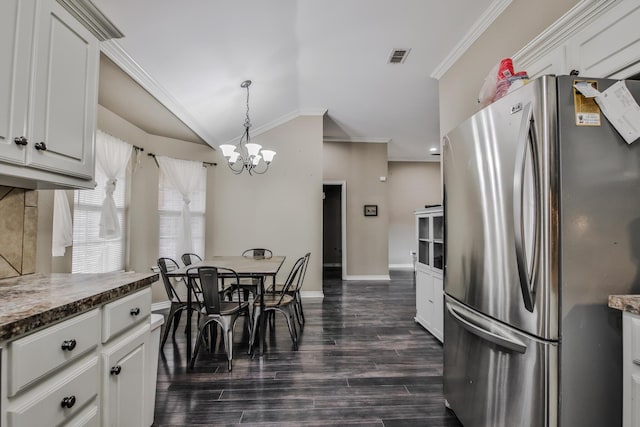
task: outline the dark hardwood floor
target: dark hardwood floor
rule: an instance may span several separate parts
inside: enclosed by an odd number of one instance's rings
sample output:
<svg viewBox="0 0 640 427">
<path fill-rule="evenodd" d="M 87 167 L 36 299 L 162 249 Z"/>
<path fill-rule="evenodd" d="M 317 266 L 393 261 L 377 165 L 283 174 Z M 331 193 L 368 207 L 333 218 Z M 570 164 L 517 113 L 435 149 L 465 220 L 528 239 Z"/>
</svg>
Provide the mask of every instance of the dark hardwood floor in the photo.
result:
<svg viewBox="0 0 640 427">
<path fill-rule="evenodd" d="M 392 271 L 390 282 L 342 282 L 335 274 L 327 273 L 324 279 L 324 300 L 303 300 L 306 322 L 301 336 L 298 351 L 294 351 L 283 317 L 277 316 L 275 331 L 268 333 L 264 357 L 248 357 L 243 320 L 238 321 L 235 331 L 233 372 L 227 372 L 226 356 L 219 342 L 213 355 L 202 348 L 193 371 L 185 370 L 184 317 L 174 343 L 169 337 L 159 361 L 155 416 L 155 426 L 209 425 L 214 426 L 398 426 L 461 426 L 453 415 L 444 407 L 442 385 L 442 345 L 413 320 L 415 313 L 415 288 L 412 272 Z"/>
</svg>

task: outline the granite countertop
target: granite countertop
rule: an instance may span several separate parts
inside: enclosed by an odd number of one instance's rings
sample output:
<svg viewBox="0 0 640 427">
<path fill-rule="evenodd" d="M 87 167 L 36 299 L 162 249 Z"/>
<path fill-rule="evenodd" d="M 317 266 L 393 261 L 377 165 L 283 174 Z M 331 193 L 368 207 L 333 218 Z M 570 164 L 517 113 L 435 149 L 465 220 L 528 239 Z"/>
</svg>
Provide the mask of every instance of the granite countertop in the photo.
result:
<svg viewBox="0 0 640 427">
<path fill-rule="evenodd" d="M 638 315 L 640 315 L 640 295 L 610 295 L 608 301 L 608 306 L 612 308 Z"/>
<path fill-rule="evenodd" d="M 0 341 L 4 341 L 56 322 L 72 315 L 84 312 L 143 288 L 158 280 L 158 274 L 148 273 L 122 273 L 80 274 L 33 274 L 7 279 L 0 280 Z"/>
</svg>

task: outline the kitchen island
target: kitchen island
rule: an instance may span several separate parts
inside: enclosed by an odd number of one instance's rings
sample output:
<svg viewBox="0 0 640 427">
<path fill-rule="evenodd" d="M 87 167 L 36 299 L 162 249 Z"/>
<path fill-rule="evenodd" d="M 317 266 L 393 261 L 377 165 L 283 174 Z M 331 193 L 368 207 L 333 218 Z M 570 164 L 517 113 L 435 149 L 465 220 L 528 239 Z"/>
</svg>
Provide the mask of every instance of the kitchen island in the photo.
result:
<svg viewBox="0 0 640 427">
<path fill-rule="evenodd" d="M 623 375 L 622 379 L 623 385 L 623 427 L 640 427 L 640 393 L 640 295 L 610 295 L 608 301 L 609 307 L 623 312 L 623 323 L 622 327 L 623 337 Z"/>
<path fill-rule="evenodd" d="M 4 426 L 55 425 L 70 423 L 76 425 L 150 425 L 152 421 L 152 402 L 154 391 L 149 389 L 155 369 L 149 369 L 154 343 L 150 343 L 151 284 L 158 280 L 158 275 L 149 273 L 105 273 L 101 274 L 35 274 L 0 280 L 0 359 L 1 363 L 0 424 Z"/>
</svg>

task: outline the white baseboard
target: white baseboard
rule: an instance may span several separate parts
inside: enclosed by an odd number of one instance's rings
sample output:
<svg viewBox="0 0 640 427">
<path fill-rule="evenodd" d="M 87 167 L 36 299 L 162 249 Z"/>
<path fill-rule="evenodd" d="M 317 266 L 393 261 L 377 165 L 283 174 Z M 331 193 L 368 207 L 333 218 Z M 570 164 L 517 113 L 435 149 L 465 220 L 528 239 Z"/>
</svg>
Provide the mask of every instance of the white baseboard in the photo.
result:
<svg viewBox="0 0 640 427">
<path fill-rule="evenodd" d="M 414 267 L 413 264 L 389 264 L 389 269 L 396 269 L 409 270 L 413 270 Z"/>
<path fill-rule="evenodd" d="M 391 280 L 389 275 L 347 275 L 345 279 L 343 280 L 352 281 L 387 281 Z"/>
<path fill-rule="evenodd" d="M 152 304 L 152 312 L 155 312 L 167 309 L 169 309 L 171 305 L 171 301 L 170 301 L 166 300 L 168 301 L 157 302 Z"/>
<path fill-rule="evenodd" d="M 311 299 L 320 298 L 320 299 L 324 298 L 324 294 L 323 291 L 301 291 L 301 297 L 304 299 Z"/>
</svg>

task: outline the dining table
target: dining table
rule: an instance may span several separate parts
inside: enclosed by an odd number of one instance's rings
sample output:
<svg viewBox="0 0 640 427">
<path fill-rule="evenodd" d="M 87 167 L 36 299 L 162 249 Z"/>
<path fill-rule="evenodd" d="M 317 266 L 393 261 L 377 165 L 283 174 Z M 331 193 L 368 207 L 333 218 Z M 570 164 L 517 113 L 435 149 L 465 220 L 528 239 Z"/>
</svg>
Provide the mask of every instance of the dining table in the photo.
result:
<svg viewBox="0 0 640 427">
<path fill-rule="evenodd" d="M 197 267 L 216 267 L 229 269 L 235 271 L 239 278 L 257 278 L 257 296 L 260 306 L 260 313 L 264 313 L 265 280 L 270 279 L 275 283 L 275 278 L 286 258 L 285 256 L 259 257 L 235 256 L 214 256 L 168 272 L 167 277 L 183 278 L 188 288 L 187 297 L 187 323 L 186 330 L 187 352 L 187 367 L 191 359 L 192 348 L 191 319 L 193 311 L 193 282 L 197 277 Z M 264 346 L 264 337 L 266 326 L 264 316 L 260 316 L 259 329 L 259 356 L 263 356 Z"/>
</svg>

